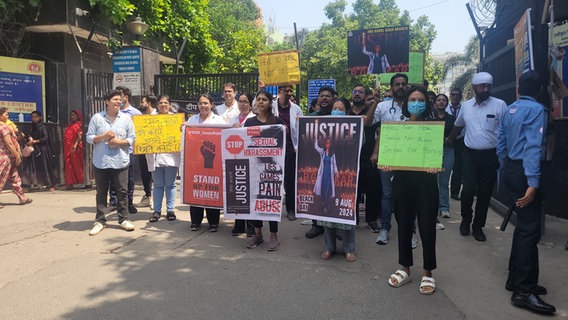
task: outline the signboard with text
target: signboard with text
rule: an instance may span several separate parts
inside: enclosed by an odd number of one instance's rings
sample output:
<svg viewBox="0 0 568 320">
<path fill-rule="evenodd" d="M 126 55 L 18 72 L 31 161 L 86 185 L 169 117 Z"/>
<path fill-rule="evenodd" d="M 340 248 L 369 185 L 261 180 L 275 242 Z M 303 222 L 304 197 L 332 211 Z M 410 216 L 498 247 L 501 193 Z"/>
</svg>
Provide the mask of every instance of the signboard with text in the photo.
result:
<svg viewBox="0 0 568 320">
<path fill-rule="evenodd" d="M 141 64 L 141 51 L 140 47 L 124 47 L 115 51 L 112 57 L 113 79 L 113 87 L 120 86 L 128 87 L 132 92 L 132 96 L 141 96 L 142 80 L 141 73 L 142 69 Z"/>
<path fill-rule="evenodd" d="M 432 168 L 442 168 L 442 162 L 444 135 L 444 123 L 435 121 L 431 122 L 402 122 L 382 123 L 380 131 L 380 139 L 378 159 L 378 167 L 388 166 L 393 170 L 425 171 Z"/>
<path fill-rule="evenodd" d="M 286 51 L 278 51 L 258 54 L 258 64 L 260 79 L 264 84 L 268 86 L 291 85 L 300 83 L 300 77 L 299 58 L 297 50 L 290 50 Z"/>
<path fill-rule="evenodd" d="M 45 65 L 44 61 L 6 57 L 0 57 L 0 107 L 7 107 L 9 114 L 9 119 L 16 122 L 31 122 L 31 112 L 38 111 L 45 113 Z"/>
<path fill-rule="evenodd" d="M 134 116 L 133 120 L 136 132 L 136 140 L 133 149 L 134 154 L 146 154 L 172 152 L 180 152 L 181 140 L 181 134 L 180 129 L 185 120 L 185 115 L 181 113 L 176 114 L 141 115 Z"/>
</svg>

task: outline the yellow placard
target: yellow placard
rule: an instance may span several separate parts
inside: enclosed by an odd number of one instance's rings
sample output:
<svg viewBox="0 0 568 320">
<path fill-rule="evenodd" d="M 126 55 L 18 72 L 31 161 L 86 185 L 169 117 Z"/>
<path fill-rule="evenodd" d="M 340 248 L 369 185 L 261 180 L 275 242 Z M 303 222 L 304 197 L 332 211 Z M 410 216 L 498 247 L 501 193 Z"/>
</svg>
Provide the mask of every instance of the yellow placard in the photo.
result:
<svg viewBox="0 0 568 320">
<path fill-rule="evenodd" d="M 170 152 L 180 152 L 181 144 L 181 126 L 185 119 L 182 113 L 176 114 L 142 115 L 137 115 L 133 117 L 136 135 L 136 140 L 133 149 L 134 154 L 146 154 Z"/>
<path fill-rule="evenodd" d="M 299 58 L 297 50 L 289 50 L 287 51 L 278 51 L 258 54 L 258 64 L 260 79 L 265 85 L 270 86 L 300 84 L 300 77 Z"/>
</svg>

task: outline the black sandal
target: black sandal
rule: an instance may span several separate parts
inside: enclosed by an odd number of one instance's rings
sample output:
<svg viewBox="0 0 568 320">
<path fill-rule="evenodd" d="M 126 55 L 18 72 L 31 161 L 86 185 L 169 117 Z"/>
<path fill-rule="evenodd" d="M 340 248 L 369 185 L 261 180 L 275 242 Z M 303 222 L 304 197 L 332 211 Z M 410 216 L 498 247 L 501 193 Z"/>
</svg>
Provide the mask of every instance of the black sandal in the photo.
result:
<svg viewBox="0 0 568 320">
<path fill-rule="evenodd" d="M 168 213 L 167 211 L 166 219 L 169 221 L 174 221 L 176 220 L 176 216 L 174 212 L 170 211 Z"/>
<path fill-rule="evenodd" d="M 160 219 L 161 215 L 161 213 L 155 212 L 154 212 L 151 217 L 150 216 L 149 222 L 156 222 Z"/>
</svg>

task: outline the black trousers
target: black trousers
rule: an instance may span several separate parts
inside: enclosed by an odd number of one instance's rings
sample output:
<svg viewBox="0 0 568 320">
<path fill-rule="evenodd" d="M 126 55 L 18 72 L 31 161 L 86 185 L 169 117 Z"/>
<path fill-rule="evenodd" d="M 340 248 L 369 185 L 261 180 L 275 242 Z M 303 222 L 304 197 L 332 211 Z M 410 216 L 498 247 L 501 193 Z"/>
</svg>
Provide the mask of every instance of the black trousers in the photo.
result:
<svg viewBox="0 0 568 320">
<path fill-rule="evenodd" d="M 210 226 L 219 225 L 220 217 L 220 209 L 208 208 L 201 207 L 197 206 L 190 206 L 190 214 L 191 224 L 196 225 L 201 225 L 204 216 L 204 212 L 206 209 L 206 214 L 208 222 Z"/>
<path fill-rule="evenodd" d="M 452 171 L 450 186 L 450 192 L 452 196 L 459 196 L 461 190 L 462 182 L 462 155 L 465 146 L 463 137 L 455 140 L 453 146 L 454 144 L 454 165 Z"/>
<path fill-rule="evenodd" d="M 466 146 L 462 154 L 463 186 L 461 198 L 461 210 L 462 220 L 468 224 L 472 223 L 472 215 L 473 219 L 472 229 L 477 229 L 484 228 L 486 221 L 487 213 L 494 185 L 496 180 L 499 164 L 495 149 L 485 150 L 475 150 L 471 149 Z M 472 207 L 474 198 L 475 191 L 477 191 L 477 199 L 475 207 L 475 214 L 473 217 L 473 211 Z"/>
<path fill-rule="evenodd" d="M 133 204 L 134 186 L 135 186 L 134 181 L 134 160 L 135 162 L 137 156 L 131 153 L 129 156 L 130 162 L 128 168 L 127 192 L 128 198 L 128 206 L 132 206 Z M 111 181 L 110 190 L 110 199 L 109 201 L 111 205 L 116 205 L 117 199 L 116 193 L 114 191 L 114 187 Z"/>
<path fill-rule="evenodd" d="M 105 224 L 106 220 L 105 214 L 106 212 L 108 191 L 110 187 L 115 194 L 118 218 L 118 222 L 121 223 L 127 218 L 128 214 L 127 182 L 128 180 L 128 168 L 118 169 L 99 169 L 94 167 L 94 172 L 96 187 L 96 221 Z"/>
<path fill-rule="evenodd" d="M 271 233 L 274 233 L 278 232 L 278 222 L 274 221 L 269 221 L 269 229 Z M 250 220 L 250 223 L 256 228 L 262 228 L 263 224 L 263 221 L 259 220 Z"/>
<path fill-rule="evenodd" d="M 285 198 L 285 203 L 287 212 L 295 212 L 296 196 L 295 197 L 296 173 L 296 153 L 293 148 L 287 148 L 285 154 L 285 161 L 284 184 L 285 191 L 286 195 Z"/>
<path fill-rule="evenodd" d="M 426 270 L 434 270 L 437 266 L 435 245 L 436 247 L 436 219 L 438 212 L 438 206 L 439 202 L 437 176 L 425 172 L 399 171 L 394 174 L 392 187 L 395 217 L 398 225 L 398 236 L 399 264 L 405 267 L 409 267 L 413 265 L 413 257 L 411 243 L 415 218 L 417 219 L 418 227 L 422 243 L 423 253 L 423 268 Z"/>
<path fill-rule="evenodd" d="M 146 196 L 150 197 L 151 195 L 151 187 L 152 173 L 148 171 L 148 167 L 147 160 L 145 155 L 141 155 L 137 158 L 139 159 L 139 163 L 141 179 L 143 184 L 144 191 Z"/>
<path fill-rule="evenodd" d="M 539 273 L 538 248 L 537 244 L 540 240 L 541 234 L 541 196 L 537 190 L 537 195 L 533 201 L 527 206 L 523 208 L 514 208 L 517 215 L 517 223 L 515 228 L 509 261 L 509 277 L 508 281 L 512 282 L 515 291 L 520 291 L 524 293 L 534 293 L 538 283 Z M 503 174 L 504 183 L 514 201 L 524 196 L 525 192 L 528 187 L 526 178 L 521 160 L 514 160 L 506 159 L 504 163 Z"/>
<path fill-rule="evenodd" d="M 366 194 L 365 211 L 365 219 L 366 223 L 377 222 L 380 213 L 381 207 L 382 188 L 381 184 L 380 171 L 372 165 L 370 159 L 365 159 L 360 161 L 360 167 L 358 184 L 357 203 L 356 208 L 357 220 L 359 217 L 359 203 L 363 194 Z"/>
</svg>

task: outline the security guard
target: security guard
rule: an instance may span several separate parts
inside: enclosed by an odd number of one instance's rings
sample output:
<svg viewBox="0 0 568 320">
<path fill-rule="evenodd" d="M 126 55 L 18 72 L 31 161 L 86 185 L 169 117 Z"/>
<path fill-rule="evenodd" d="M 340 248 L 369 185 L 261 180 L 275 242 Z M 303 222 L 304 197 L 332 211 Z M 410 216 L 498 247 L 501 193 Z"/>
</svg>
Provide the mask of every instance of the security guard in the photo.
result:
<svg viewBox="0 0 568 320">
<path fill-rule="evenodd" d="M 517 214 L 517 224 L 514 232 L 509 264 L 509 272 L 506 289 L 513 292 L 511 302 L 516 306 L 529 309 L 540 313 L 551 314 L 556 311 L 555 307 L 543 301 L 538 295 L 546 294 L 546 288 L 537 285 L 539 273 L 538 250 L 537 246 L 541 235 L 541 199 L 539 190 L 540 162 L 544 153 L 543 142 L 547 115 L 543 106 L 535 99 L 541 90 L 542 84 L 536 71 L 529 71 L 520 76 L 518 90 L 520 98 L 506 109 L 499 130 L 497 153 L 502 166 L 503 178 L 506 187 L 514 200 L 515 210 Z"/>
</svg>

